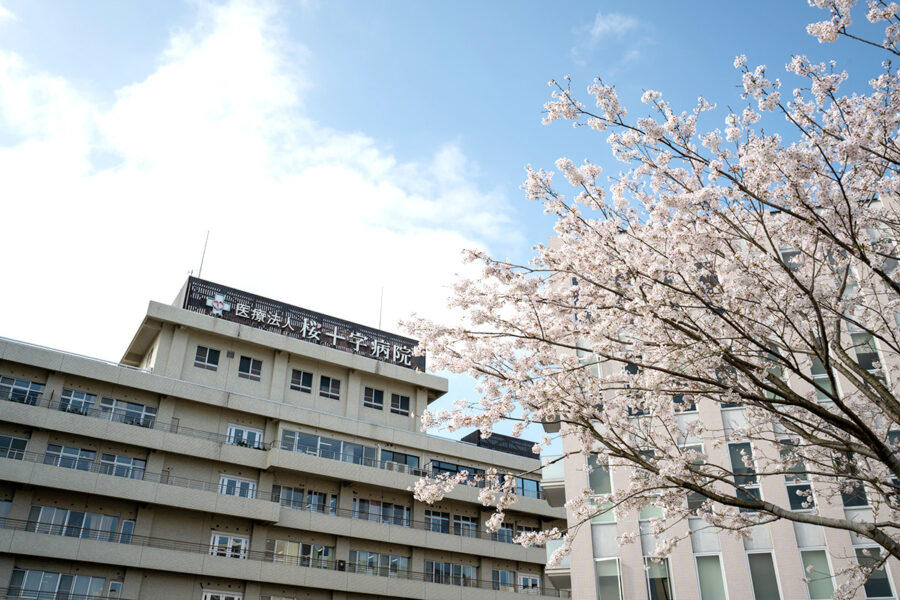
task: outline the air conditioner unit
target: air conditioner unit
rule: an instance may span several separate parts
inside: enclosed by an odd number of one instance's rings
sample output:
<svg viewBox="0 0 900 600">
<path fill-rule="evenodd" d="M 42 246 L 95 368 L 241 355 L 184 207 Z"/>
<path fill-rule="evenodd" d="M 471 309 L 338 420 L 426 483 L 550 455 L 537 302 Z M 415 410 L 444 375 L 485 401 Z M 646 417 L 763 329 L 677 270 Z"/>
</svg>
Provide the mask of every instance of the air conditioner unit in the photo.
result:
<svg viewBox="0 0 900 600">
<path fill-rule="evenodd" d="M 392 461 L 389 461 L 385 463 L 384 468 L 387 470 L 395 471 L 399 471 L 400 464 L 396 462 Z"/>
</svg>

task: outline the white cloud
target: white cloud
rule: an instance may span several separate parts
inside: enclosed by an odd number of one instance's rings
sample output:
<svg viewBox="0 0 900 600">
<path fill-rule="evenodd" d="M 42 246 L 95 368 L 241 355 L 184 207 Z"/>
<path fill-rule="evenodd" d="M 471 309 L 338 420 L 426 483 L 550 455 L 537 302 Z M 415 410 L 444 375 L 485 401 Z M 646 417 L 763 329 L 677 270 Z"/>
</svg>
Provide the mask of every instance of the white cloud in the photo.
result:
<svg viewBox="0 0 900 600">
<path fill-rule="evenodd" d="M 170 301 L 190 269 L 197 268 L 206 229 L 212 230 L 203 275 L 210 279 L 371 325 L 378 325 L 380 289 L 384 286 L 384 327 L 389 328 L 413 311 L 438 318 L 446 314 L 444 302 L 453 273 L 462 269 L 459 250 L 464 247 L 515 243 L 519 238 L 504 194 L 476 185 L 477 168 L 454 142 L 437 142 L 434 154 L 415 162 L 402 162 L 368 135 L 325 129 L 304 113 L 303 92 L 310 84 L 303 76 L 304 49 L 289 44 L 273 25 L 278 19 L 255 3 L 234 2 L 225 6 L 206 6 L 197 25 L 173 35 L 154 72 L 116 92 L 113 104 L 103 107 L 64 78 L 34 71 L 21 58 L 0 49 L 0 129 L 12 140 L 0 146 L 0 170 L 3 174 L 4 233 L 0 238 L 6 293 L 0 295 L 0 334 L 117 360 L 151 299 Z"/>
<path fill-rule="evenodd" d="M 586 66 L 591 62 L 599 62 L 602 66 L 602 76 L 611 77 L 628 64 L 639 60 L 642 56 L 642 50 L 653 44 L 652 36 L 648 34 L 649 25 L 633 16 L 617 12 L 607 13 L 599 11 L 595 14 L 593 21 L 575 28 L 574 32 L 577 43 L 569 49 L 573 62 L 582 67 Z"/>
<path fill-rule="evenodd" d="M 610 37 L 620 38 L 625 34 L 636 29 L 639 25 L 639 21 L 635 18 L 631 16 L 619 13 L 609 13 L 605 14 L 600 11 L 598 11 L 588 32 L 591 43 L 596 43 L 601 40 Z"/>
<path fill-rule="evenodd" d="M 8 21 L 14 21 L 18 19 L 15 14 L 1 4 L 0 5 L 0 23 Z"/>
</svg>

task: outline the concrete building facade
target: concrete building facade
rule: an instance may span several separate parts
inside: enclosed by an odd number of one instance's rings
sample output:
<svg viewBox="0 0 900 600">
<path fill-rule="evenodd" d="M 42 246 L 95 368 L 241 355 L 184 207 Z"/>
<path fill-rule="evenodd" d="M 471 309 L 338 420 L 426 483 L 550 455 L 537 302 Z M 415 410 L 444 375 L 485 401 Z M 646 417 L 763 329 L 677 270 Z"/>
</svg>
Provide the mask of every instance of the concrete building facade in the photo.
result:
<svg viewBox="0 0 900 600">
<path fill-rule="evenodd" d="M 577 530 L 569 555 L 558 565 L 546 570 L 555 585 L 570 588 L 574 598 L 616 600 L 829 600 L 850 566 L 867 563 L 868 550 L 876 547 L 871 541 L 848 532 L 782 520 L 755 527 L 750 537 L 742 539 L 728 532 L 706 529 L 700 517 L 674 524 L 670 534 L 685 538 L 664 562 L 650 561 L 657 541 L 649 531 L 647 520 L 663 516 L 659 510 L 637 512 L 610 510 Z M 543 468 L 543 494 L 553 506 L 560 506 L 587 487 L 602 495 L 627 486 L 629 474 L 626 466 L 607 469 L 598 464 L 587 468 L 589 457 L 580 452 L 580 445 L 557 424 L 544 424 L 545 430 L 561 434 L 564 458 Z M 677 416 L 682 431 L 690 420 L 699 419 L 706 425 L 703 438 L 685 440 L 685 446 L 695 446 L 718 464 L 732 464 L 732 470 L 739 473 L 742 451 L 752 453 L 750 445 L 730 435 L 746 423 L 743 407 L 729 407 L 709 399 L 700 399 Z M 818 481 L 784 476 L 764 476 L 756 479 L 763 498 L 803 511 L 796 487 L 810 489 L 820 515 L 871 521 L 874 514 L 864 494 L 848 494 L 834 502 L 817 493 Z M 900 563 L 891 558 L 885 568 L 874 572 L 865 586 L 859 589 L 854 599 L 896 600 L 900 576 Z M 626 532 L 639 532 L 639 540 L 619 547 L 616 537 Z M 567 516 L 570 526 L 578 522 L 571 510 Z M 556 542 L 548 546 L 548 553 L 560 544 Z M 618 368 L 607 363 L 603 369 Z M 558 457 L 544 457 L 546 463 Z"/>
<path fill-rule="evenodd" d="M 511 544 L 516 532 L 564 524 L 565 512 L 544 501 L 538 476 L 520 479 L 522 496 L 511 509 L 503 530 L 491 534 L 483 529 L 491 508 L 480 505 L 477 486 L 461 486 L 432 507 L 413 500 L 411 487 L 420 476 L 465 469 L 474 475 L 490 467 L 515 474 L 536 469 L 537 459 L 423 434 L 419 419 L 428 404 L 447 392 L 447 380 L 425 372 L 424 359 L 412 356 L 413 341 L 191 277 L 173 306 L 153 302 L 120 363 L 109 362 L 0 338 L 0 581 L 4 597 L 229 600 L 418 598 L 484 600 L 536 595 L 568 596 L 544 574 L 546 550 Z"/>
</svg>

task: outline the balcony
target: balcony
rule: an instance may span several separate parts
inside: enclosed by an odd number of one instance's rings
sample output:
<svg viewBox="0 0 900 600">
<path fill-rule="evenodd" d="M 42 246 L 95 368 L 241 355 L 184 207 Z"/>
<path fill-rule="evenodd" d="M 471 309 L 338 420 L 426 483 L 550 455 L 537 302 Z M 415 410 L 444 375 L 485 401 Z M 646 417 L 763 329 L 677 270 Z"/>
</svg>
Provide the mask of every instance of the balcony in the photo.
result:
<svg viewBox="0 0 900 600">
<path fill-rule="evenodd" d="M 14 519 L 0 519 L 0 551 L 46 557 L 80 560 L 132 567 L 246 579 L 284 585 L 298 585 L 358 593 L 380 592 L 395 597 L 419 598 L 424 597 L 446 597 L 445 593 L 430 587 L 450 585 L 467 588 L 467 596 L 473 600 L 506 597 L 506 593 L 498 593 L 493 582 L 488 580 L 437 581 L 434 574 L 414 571 L 392 571 L 385 569 L 368 569 L 343 560 L 277 555 L 271 551 L 249 550 L 234 554 L 222 553 L 219 548 L 208 544 L 137 535 L 128 536 L 127 542 L 109 536 L 109 531 L 88 531 L 81 539 L 38 532 L 36 522 Z M 561 597 L 557 589 L 543 589 L 540 595 L 548 597 Z M 533 588 L 518 588 L 508 592 L 538 595 Z"/>
<path fill-rule="evenodd" d="M 565 491 L 565 484 L 564 461 L 563 457 L 559 455 L 549 455 L 542 458 L 542 488 L 544 497 L 549 505 L 553 507 L 559 507 L 564 505 L 566 500 Z"/>
<path fill-rule="evenodd" d="M 31 485 L 134 500 L 144 502 L 250 518 L 268 522 L 277 522 L 280 509 L 270 493 L 255 489 L 245 492 L 237 490 L 231 495 L 231 488 L 223 489 L 222 483 L 198 480 L 175 476 L 166 471 L 155 473 L 132 469 L 129 476 L 122 476 L 99 461 L 26 451 L 18 451 L 0 459 L 2 479 Z"/>
<path fill-rule="evenodd" d="M 566 554 L 555 567 L 546 566 L 545 571 L 546 575 L 558 590 L 566 590 L 571 588 L 571 578 L 570 555 Z M 564 543 L 562 539 L 548 541 L 546 545 L 546 555 L 548 563 L 553 553 Z"/>
<path fill-rule="evenodd" d="M 270 449 L 271 445 L 263 442 L 247 442 L 222 433 L 212 432 L 181 426 L 176 422 L 166 422 L 158 421 L 155 415 L 138 413 L 122 409 L 112 409 L 82 404 L 77 405 L 66 399 L 55 400 L 51 397 L 44 398 L 41 392 L 29 392 L 27 395 L 13 391 L 0 397 L 0 399 L 30 406 L 39 407 L 74 415 L 83 416 L 137 427 L 182 435 L 213 442 L 266 451 Z"/>
</svg>

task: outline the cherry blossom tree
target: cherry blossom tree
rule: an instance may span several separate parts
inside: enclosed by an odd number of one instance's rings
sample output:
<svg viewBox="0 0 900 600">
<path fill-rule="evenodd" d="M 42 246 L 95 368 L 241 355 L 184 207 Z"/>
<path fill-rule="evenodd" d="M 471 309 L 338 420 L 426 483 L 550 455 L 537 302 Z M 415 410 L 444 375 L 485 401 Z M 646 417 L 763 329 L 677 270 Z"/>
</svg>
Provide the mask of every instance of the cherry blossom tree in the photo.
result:
<svg viewBox="0 0 900 600">
<path fill-rule="evenodd" d="M 549 171 L 528 169 L 525 193 L 556 218 L 554 239 L 537 247 L 529 264 L 516 264 L 473 251 L 468 256 L 483 265 L 482 277 L 458 281 L 450 304 L 464 315 L 460 325 L 447 326 L 420 319 L 408 324 L 435 367 L 476 377 L 482 399 L 424 416 L 426 427 L 478 427 L 487 436 L 500 421 L 515 420 L 514 434 L 531 424 L 559 424 L 595 468 L 630 467 L 629 486 L 598 497 L 591 489 L 566 502 L 583 523 L 599 512 L 661 507 L 664 516 L 651 522 L 661 557 L 681 540 L 670 531 L 674 522 L 699 515 L 708 526 L 747 534 L 754 525 L 784 519 L 848 531 L 883 548 L 869 568 L 900 554 L 900 399 L 896 393 L 900 374 L 900 221 L 899 74 L 888 61 L 900 52 L 900 6 L 879 0 L 868 1 L 867 20 L 885 25 L 884 41 L 865 40 L 851 29 L 854 0 L 809 0 L 830 15 L 807 30 L 821 42 L 861 43 L 879 48 L 886 62 L 864 93 L 840 94 L 847 75 L 833 63 L 819 64 L 797 55 L 785 67 L 796 87 L 788 94 L 763 66 L 751 67 L 742 55 L 733 62 L 742 80 L 745 108 L 727 113 L 723 128 L 700 129 L 716 107 L 702 97 L 691 111 L 678 112 L 655 90 L 643 94 L 646 116 L 630 119 L 614 88 L 597 79 L 582 100 L 569 83 L 553 83 L 543 123 L 565 120 L 602 135 L 626 171 L 607 180 L 596 164 L 559 159 L 555 166 L 573 192 L 560 190 Z M 498 527 L 516 494 L 513 479 L 488 472 L 482 500 L 498 508 L 488 527 Z M 432 502 L 465 477 L 420 481 L 415 489 L 418 499 Z M 848 598 L 871 570 L 857 567 L 835 595 Z M 832 508 L 863 503 L 871 508 L 869 519 L 851 520 Z M 530 544 L 573 535 L 571 530 L 524 534 L 519 541 Z M 760 494 L 760 482 L 776 480 L 789 491 L 781 500 Z M 693 418 L 697 406 L 701 415 L 736 406 L 728 422 Z M 783 124 L 780 133 L 762 131 L 761 122 Z M 624 533 L 619 543 L 634 540 L 638 532 Z"/>
</svg>

